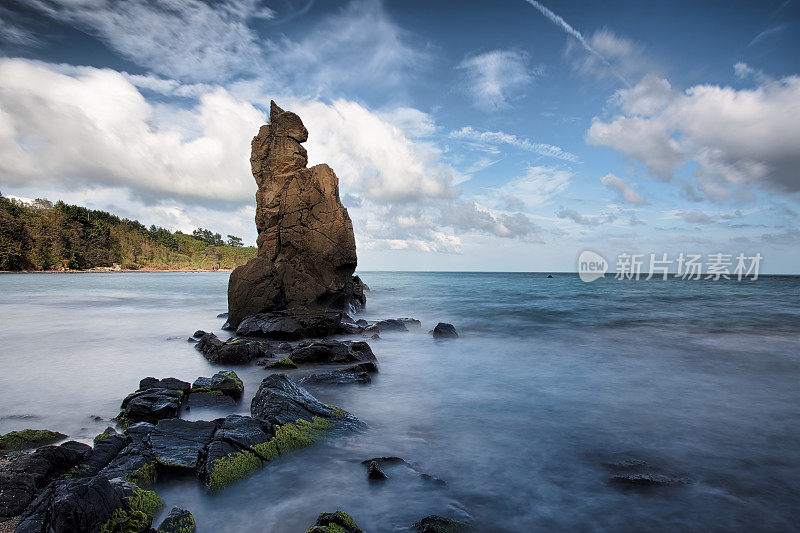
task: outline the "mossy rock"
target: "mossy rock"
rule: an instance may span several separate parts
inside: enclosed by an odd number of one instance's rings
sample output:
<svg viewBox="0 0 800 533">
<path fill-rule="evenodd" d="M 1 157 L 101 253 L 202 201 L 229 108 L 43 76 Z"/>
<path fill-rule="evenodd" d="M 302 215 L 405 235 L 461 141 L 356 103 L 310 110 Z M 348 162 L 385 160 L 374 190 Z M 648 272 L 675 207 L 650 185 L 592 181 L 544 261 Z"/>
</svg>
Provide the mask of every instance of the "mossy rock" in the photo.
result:
<svg viewBox="0 0 800 533">
<path fill-rule="evenodd" d="M 282 454 L 292 450 L 310 446 L 324 437 L 334 426 L 334 422 L 324 418 L 315 416 L 311 421 L 300 419 L 293 423 L 289 423 L 276 427 L 274 437 L 267 441 L 256 445 L 249 450 L 229 455 L 221 459 L 215 460 L 208 481 L 208 485 L 211 490 L 217 490 L 230 485 L 246 477 L 265 462 L 273 460 Z"/>
<path fill-rule="evenodd" d="M 196 530 L 196 525 L 192 514 L 188 511 L 175 506 L 174 506 L 167 517 L 164 520 L 158 528 L 157 533 L 194 533 Z"/>
<path fill-rule="evenodd" d="M 139 533 L 149 530 L 155 515 L 163 506 L 163 502 L 159 496 L 154 492 L 138 488 L 134 492 L 133 496 L 128 500 L 127 508 L 120 508 L 116 510 L 108 521 L 101 526 L 100 533 Z"/>
<path fill-rule="evenodd" d="M 273 369 L 291 369 L 298 368 L 296 364 L 292 360 L 291 358 L 285 357 L 281 359 L 268 364 L 266 368 Z"/>
<path fill-rule="evenodd" d="M 412 525 L 412 530 L 418 533 L 465 533 L 472 530 L 467 524 L 461 522 L 437 515 L 430 515 Z"/>
<path fill-rule="evenodd" d="M 58 432 L 47 430 L 24 429 L 19 431 L 13 431 L 0 436 L 0 452 L 16 451 L 33 448 L 54 443 L 67 437 L 68 436 Z"/>
<path fill-rule="evenodd" d="M 148 462 L 128 474 L 127 475 L 125 480 L 141 488 L 145 489 L 150 487 L 154 484 L 157 472 L 155 462 Z"/>
<path fill-rule="evenodd" d="M 318 518 L 314 526 L 307 531 L 307 533 L 363 533 L 351 516 L 343 511 L 338 510 L 333 513 L 321 513 Z"/>
</svg>

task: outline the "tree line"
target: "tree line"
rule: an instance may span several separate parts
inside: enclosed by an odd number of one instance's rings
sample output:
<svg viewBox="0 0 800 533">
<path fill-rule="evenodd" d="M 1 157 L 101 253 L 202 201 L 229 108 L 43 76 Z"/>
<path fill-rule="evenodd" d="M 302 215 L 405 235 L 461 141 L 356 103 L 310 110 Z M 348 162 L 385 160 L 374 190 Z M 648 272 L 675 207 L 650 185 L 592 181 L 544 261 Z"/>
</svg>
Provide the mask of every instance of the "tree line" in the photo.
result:
<svg viewBox="0 0 800 533">
<path fill-rule="evenodd" d="M 0 196 L 0 270 L 11 271 L 34 270 L 79 270 L 118 265 L 124 269 L 230 269 L 243 264 L 256 255 L 256 247 L 244 247 L 240 237 L 228 235 L 225 241 L 220 234 L 199 227 L 190 235 L 152 225 L 148 228 L 137 220 L 122 218 L 105 211 L 93 210 L 60 201 L 53 203 L 43 198 L 27 203 Z"/>
</svg>

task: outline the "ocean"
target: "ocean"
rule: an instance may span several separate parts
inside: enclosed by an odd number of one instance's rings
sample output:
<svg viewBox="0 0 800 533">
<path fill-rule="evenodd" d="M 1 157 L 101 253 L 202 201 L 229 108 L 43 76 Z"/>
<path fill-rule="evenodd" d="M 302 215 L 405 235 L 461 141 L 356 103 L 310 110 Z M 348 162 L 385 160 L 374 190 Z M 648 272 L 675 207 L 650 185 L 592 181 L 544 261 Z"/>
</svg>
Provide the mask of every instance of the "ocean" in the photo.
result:
<svg viewBox="0 0 800 533">
<path fill-rule="evenodd" d="M 346 409 L 368 424 L 363 431 L 340 436 L 283 456 L 240 483 L 215 494 L 208 494 L 194 478 L 160 480 L 155 489 L 167 504 L 188 508 L 194 515 L 200 532 L 233 531 L 298 532 L 311 526 L 320 512 L 343 509 L 366 531 L 402 531 L 425 515 L 437 514 L 470 521 L 478 531 L 795 531 L 800 517 L 800 276 L 762 276 L 757 281 L 617 280 L 610 277 L 585 284 L 574 274 L 479 273 L 359 272 L 371 289 L 363 319 L 410 317 L 422 320 L 422 328 L 369 340 L 381 369 L 369 385 L 307 385 L 320 400 Z M 147 375 L 192 380 L 218 371 L 186 339 L 198 328 L 227 337 L 216 314 L 226 311 L 227 273 L 0 274 L 0 433 L 28 427 L 55 429 L 87 443 L 111 423 L 123 398 Z M 610 481 L 616 464 L 627 460 L 682 482 L 646 490 L 626 490 Z M 362 460 L 377 456 L 400 456 L 414 467 L 387 466 L 388 480 L 369 483 Z M 255 365 L 235 369 L 245 382 L 245 398 L 235 411 L 249 415 L 249 402 L 268 370 Z M 437 342 L 427 333 L 439 321 L 454 323 L 461 337 Z M 228 413 L 198 409 L 188 417 L 210 419 Z M 302 369 L 286 372 L 296 379 L 312 371 Z M 418 475 L 419 471 L 444 480 L 443 484 Z"/>
</svg>

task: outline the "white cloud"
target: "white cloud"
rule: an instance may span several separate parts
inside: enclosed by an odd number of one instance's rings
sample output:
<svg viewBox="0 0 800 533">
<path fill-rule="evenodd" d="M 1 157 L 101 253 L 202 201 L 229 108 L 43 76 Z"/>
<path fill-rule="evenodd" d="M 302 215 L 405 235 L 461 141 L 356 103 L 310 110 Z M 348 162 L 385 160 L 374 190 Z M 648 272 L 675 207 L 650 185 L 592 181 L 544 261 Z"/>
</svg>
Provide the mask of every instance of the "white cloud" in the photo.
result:
<svg viewBox="0 0 800 533">
<path fill-rule="evenodd" d="M 75 25 L 96 35 L 130 60 L 159 74 L 190 81 L 225 80 L 241 74 L 263 71 L 264 63 L 258 37 L 248 25 L 250 20 L 271 18 L 274 13 L 259 0 L 222 0 L 211 3 L 200 0 L 187 0 L 165 3 L 142 0 L 31 0 L 30 6 L 38 9 L 55 19 Z"/>
<path fill-rule="evenodd" d="M 469 92 L 476 107 L 485 111 L 494 111 L 510 107 L 511 102 L 522 95 L 526 87 L 542 74 L 540 66 L 534 69 L 528 68 L 528 57 L 526 53 L 514 50 L 495 50 L 465 58 L 457 67 L 465 72 Z"/>
<path fill-rule="evenodd" d="M 497 152 L 497 146 L 502 145 L 506 145 L 545 156 L 572 162 L 580 161 L 576 155 L 566 151 L 557 146 L 545 143 L 534 142 L 518 136 L 500 131 L 480 131 L 476 130 L 470 126 L 466 126 L 458 130 L 451 131 L 448 135 L 451 139 L 463 140 L 474 144 L 480 148 L 490 151 Z"/>
<path fill-rule="evenodd" d="M 515 237 L 526 236 L 538 231 L 537 227 L 522 213 L 507 214 L 494 212 L 488 208 L 473 201 L 459 201 L 448 204 L 443 210 L 441 224 L 451 226 L 456 230 L 470 231 L 477 230 L 489 233 L 499 237 Z"/>
<path fill-rule="evenodd" d="M 610 173 L 601 178 L 601 183 L 608 188 L 618 192 L 621 200 L 636 205 L 644 205 L 648 203 L 629 185 L 627 181 Z"/>
<path fill-rule="evenodd" d="M 221 87 L 202 95 L 196 108 L 186 114 L 187 127 L 197 134 L 188 140 L 175 130 L 151 127 L 157 112 L 123 75 L 107 69 L 79 68 L 74 75 L 64 74 L 41 63 L 5 58 L 0 60 L 0 171 L 7 186 L 58 184 L 67 187 L 127 187 L 146 200 L 155 201 L 166 196 L 193 202 L 214 201 L 242 202 L 251 199 L 255 188 L 248 166 L 249 139 L 262 121 L 262 114 L 250 104 L 237 101 Z"/>
<path fill-rule="evenodd" d="M 560 218 L 565 218 L 569 219 L 578 224 L 588 226 L 597 224 L 597 220 L 589 218 L 572 209 L 561 206 L 555 214 Z"/>
</svg>

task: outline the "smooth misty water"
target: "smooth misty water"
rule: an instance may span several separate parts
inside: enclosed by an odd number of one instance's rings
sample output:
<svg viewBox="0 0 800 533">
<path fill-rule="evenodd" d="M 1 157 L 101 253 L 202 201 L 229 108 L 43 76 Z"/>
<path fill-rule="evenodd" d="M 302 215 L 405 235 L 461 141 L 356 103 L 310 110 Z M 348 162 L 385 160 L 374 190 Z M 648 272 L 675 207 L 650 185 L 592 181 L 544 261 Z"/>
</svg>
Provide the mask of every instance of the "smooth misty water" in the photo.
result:
<svg viewBox="0 0 800 533">
<path fill-rule="evenodd" d="M 580 530 L 791 530 L 800 521 L 800 277 L 766 277 L 754 282 L 600 280 L 586 285 L 573 275 L 438 273 L 366 273 L 361 276 L 372 288 L 365 318 L 412 316 L 423 320 L 422 331 L 391 334 L 371 343 L 382 370 L 370 385 L 308 387 L 322 401 L 342 406 L 369 424 L 364 432 L 330 440 L 283 457 L 221 493 L 209 496 L 193 479 L 166 481 L 156 487 L 168 506 L 180 505 L 193 511 L 201 531 L 305 531 L 321 511 L 347 510 L 366 531 L 402 530 L 417 519 L 432 513 L 473 520 L 479 531 Z M 89 442 L 117 412 L 120 400 L 147 375 L 190 380 L 216 371 L 185 339 L 196 329 L 220 331 L 216 314 L 225 310 L 227 273 L 139 273 L 133 274 L 0 275 L 0 433 L 25 427 L 47 427 Z M 692 480 L 690 485 L 641 493 L 618 491 L 609 485 L 606 462 L 637 458 Z M 402 470 L 389 470 L 390 479 L 378 485 L 368 483 L 361 460 L 378 455 L 398 455 L 448 483 L 440 487 Z M 238 411 L 245 413 L 266 369 L 255 366 L 236 369 L 246 382 L 246 397 Z M 436 343 L 425 333 L 439 320 L 455 323 L 463 337 Z M 192 411 L 192 418 L 219 416 L 226 413 Z"/>
</svg>

